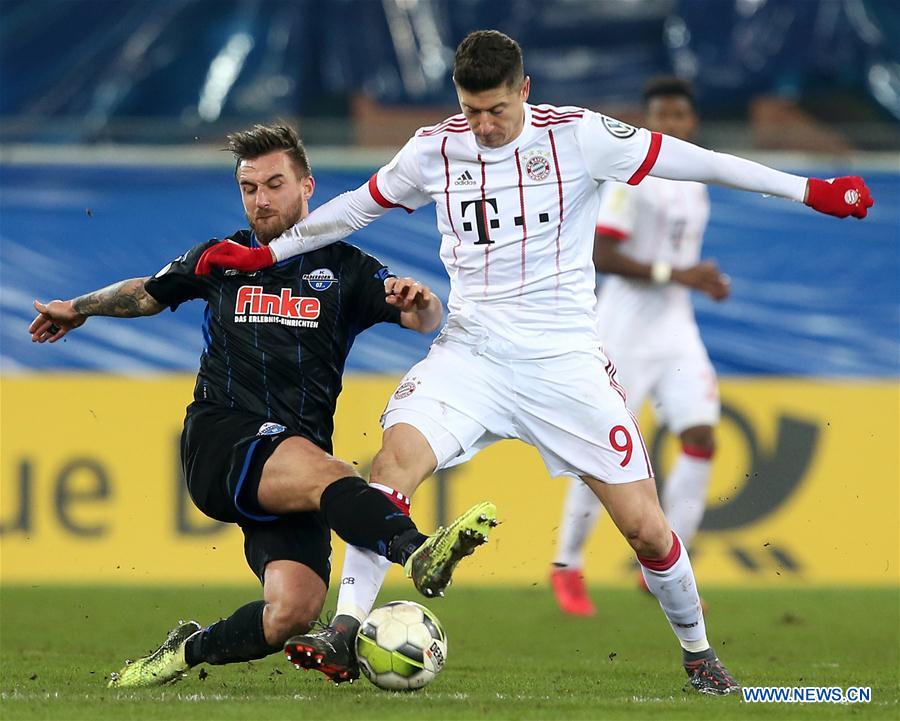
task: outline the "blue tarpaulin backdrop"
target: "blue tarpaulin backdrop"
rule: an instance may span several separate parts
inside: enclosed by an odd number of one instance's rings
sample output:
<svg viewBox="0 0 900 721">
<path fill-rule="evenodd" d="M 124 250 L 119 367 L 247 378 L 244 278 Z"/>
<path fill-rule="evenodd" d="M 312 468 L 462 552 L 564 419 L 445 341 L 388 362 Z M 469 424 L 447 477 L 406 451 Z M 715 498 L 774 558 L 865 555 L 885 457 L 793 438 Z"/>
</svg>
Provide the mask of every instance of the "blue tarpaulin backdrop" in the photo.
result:
<svg viewBox="0 0 900 721">
<path fill-rule="evenodd" d="M 358 0 L 159 0 L 127 3 L 116 0 L 2 0 L 0 14 L 0 120 L 16 119 L 7 129 L 18 137 L 45 142 L 88 142 L 111 137 L 187 141 L 219 118 L 255 120 L 280 116 L 331 117 L 348 114 L 350 98 L 360 93 L 386 105 L 457 105 L 450 69 L 456 44 L 471 30 L 494 27 L 515 36 L 525 50 L 526 67 L 543 102 L 601 107 L 611 102 L 635 102 L 638 91 L 650 75 L 675 72 L 693 81 L 703 116 L 738 117 L 753 94 L 776 94 L 795 99 L 843 92 L 844 102 L 825 114 L 834 116 L 852 96 L 855 113 L 844 119 L 900 118 L 900 20 L 896 0 L 458 0 L 418 2 Z M 129 118 L 163 121 L 158 136 L 151 123 L 123 124 Z M 860 109 L 871 103 L 871 114 Z"/>
</svg>

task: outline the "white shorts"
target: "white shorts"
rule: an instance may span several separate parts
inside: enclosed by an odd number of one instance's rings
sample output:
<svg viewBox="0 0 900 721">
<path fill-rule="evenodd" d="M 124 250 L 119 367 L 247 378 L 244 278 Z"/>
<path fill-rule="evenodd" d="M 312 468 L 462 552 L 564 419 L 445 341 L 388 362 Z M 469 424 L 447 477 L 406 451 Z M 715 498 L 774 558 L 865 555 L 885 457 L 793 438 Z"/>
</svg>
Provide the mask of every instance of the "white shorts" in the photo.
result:
<svg viewBox="0 0 900 721">
<path fill-rule="evenodd" d="M 617 378 L 626 391 L 627 405 L 633 412 L 638 413 L 645 399 L 650 398 L 657 418 L 675 435 L 695 426 L 716 426 L 720 417 L 720 401 L 716 373 L 701 342 L 680 348 L 677 355 L 650 358 L 635 356 L 625 352 L 607 349 L 618 373 Z"/>
<path fill-rule="evenodd" d="M 475 352 L 473 347 L 451 340 L 433 344 L 427 357 L 409 371 L 392 394 L 381 420 L 385 429 L 402 422 L 413 426 L 424 435 L 436 456 L 438 469 L 456 465 L 473 457 L 480 450 L 501 439 L 516 438 L 536 447 L 551 476 L 587 476 L 610 483 L 632 482 L 653 476 L 648 453 L 635 419 L 625 406 L 624 394 L 610 375 L 611 365 L 602 352 L 576 352 L 557 357 L 533 360 L 503 360 Z"/>
</svg>

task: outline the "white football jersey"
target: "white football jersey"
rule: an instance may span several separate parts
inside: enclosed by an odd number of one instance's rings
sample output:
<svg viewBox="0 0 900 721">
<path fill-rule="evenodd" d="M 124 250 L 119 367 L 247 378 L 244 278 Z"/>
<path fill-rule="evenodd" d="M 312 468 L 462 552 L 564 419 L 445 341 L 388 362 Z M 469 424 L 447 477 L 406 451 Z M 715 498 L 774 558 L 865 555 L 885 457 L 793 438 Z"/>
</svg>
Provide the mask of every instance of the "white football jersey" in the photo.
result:
<svg viewBox="0 0 900 721">
<path fill-rule="evenodd" d="M 381 206 L 414 209 L 435 201 L 438 227 L 442 237 L 440 255 L 451 281 L 447 332 L 501 357 L 522 358 L 544 357 L 597 347 L 595 279 L 591 253 L 599 203 L 598 186 L 608 179 L 637 184 L 648 174 L 658 154 L 662 137 L 582 108 L 526 104 L 524 129 L 515 140 L 499 148 L 480 147 L 462 114 L 417 131 L 391 162 L 379 170 L 368 183 L 373 197 Z"/>
<path fill-rule="evenodd" d="M 645 263 L 664 261 L 676 268 L 687 268 L 699 262 L 703 237 L 709 218 L 709 199 L 706 186 L 700 183 L 668 180 L 650 176 L 637 187 L 610 183 L 603 188 L 596 230 L 621 240 L 620 251 L 635 260 Z M 688 344 L 700 343 L 689 288 L 673 283 L 658 285 L 650 281 L 611 275 L 603 278 L 598 305 L 598 331 L 610 355 L 649 356 L 672 355 Z"/>
</svg>

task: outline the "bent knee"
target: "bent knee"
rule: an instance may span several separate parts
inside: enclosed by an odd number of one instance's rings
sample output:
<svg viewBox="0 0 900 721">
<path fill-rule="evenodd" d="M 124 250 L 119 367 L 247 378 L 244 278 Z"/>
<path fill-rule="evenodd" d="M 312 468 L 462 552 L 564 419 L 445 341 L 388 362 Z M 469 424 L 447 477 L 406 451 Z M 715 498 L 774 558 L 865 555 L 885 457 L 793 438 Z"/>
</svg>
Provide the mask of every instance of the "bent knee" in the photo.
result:
<svg viewBox="0 0 900 721">
<path fill-rule="evenodd" d="M 371 472 L 371 480 L 377 482 L 376 476 L 381 476 L 385 477 L 395 473 L 399 470 L 403 470 L 404 466 L 404 461 L 400 452 L 391 447 L 382 447 L 376 454 L 372 461 Z"/>
<path fill-rule="evenodd" d="M 626 539 L 638 556 L 646 558 L 663 558 L 670 549 L 672 541 L 671 532 L 664 516 L 660 515 L 642 518 L 633 522 L 623 531 Z"/>
<path fill-rule="evenodd" d="M 410 478 L 418 482 L 427 477 L 434 471 L 437 461 L 434 452 L 422 431 L 407 423 L 398 423 L 386 429 L 383 436 L 382 446 L 373 461 L 372 474 L 381 474 L 385 479 L 389 475 L 398 475 Z"/>
<path fill-rule="evenodd" d="M 350 464 L 340 459 L 333 456 L 327 456 L 323 463 L 321 476 L 330 479 L 326 482 L 332 482 L 336 480 L 350 476 L 355 477 L 359 477 L 358 471 Z"/>
<path fill-rule="evenodd" d="M 408 495 L 412 496 L 418 486 L 431 472 L 433 468 L 426 468 L 421 461 L 410 457 L 407 453 L 390 446 L 386 446 L 377 453 L 373 461 L 370 473 L 370 482 L 382 484 Z"/>
<path fill-rule="evenodd" d="M 310 496 L 316 499 L 320 499 L 322 494 L 327 487 L 339 479 L 350 477 L 360 477 L 358 472 L 353 466 L 338 458 L 326 455 L 317 462 L 310 476 Z"/>
<path fill-rule="evenodd" d="M 281 645 L 294 635 L 306 633 L 318 617 L 323 604 L 323 599 L 303 598 L 291 598 L 289 599 L 279 599 L 267 603 L 264 624 L 267 641 L 274 645 Z"/>
</svg>

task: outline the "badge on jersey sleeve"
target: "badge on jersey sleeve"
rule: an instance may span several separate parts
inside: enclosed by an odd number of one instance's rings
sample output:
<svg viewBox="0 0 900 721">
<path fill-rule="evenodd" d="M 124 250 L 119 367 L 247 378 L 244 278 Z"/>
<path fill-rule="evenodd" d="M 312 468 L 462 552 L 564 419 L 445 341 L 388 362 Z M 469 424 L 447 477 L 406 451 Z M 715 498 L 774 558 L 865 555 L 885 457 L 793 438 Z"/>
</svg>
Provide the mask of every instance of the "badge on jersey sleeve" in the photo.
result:
<svg viewBox="0 0 900 721">
<path fill-rule="evenodd" d="M 616 138 L 622 139 L 626 139 L 634 135 L 638 131 L 635 127 L 604 115 L 602 116 L 602 122 L 607 131 Z"/>
</svg>

